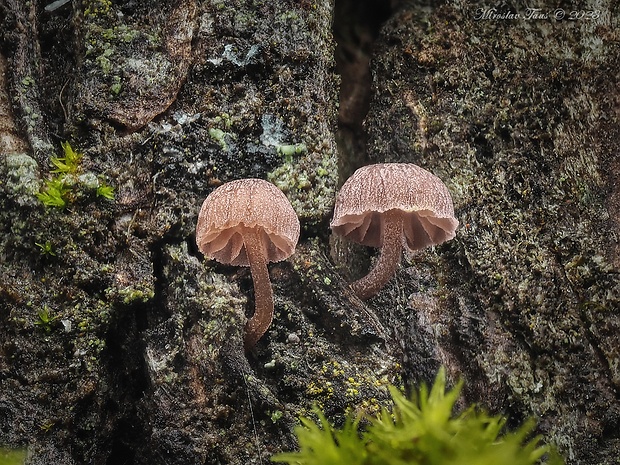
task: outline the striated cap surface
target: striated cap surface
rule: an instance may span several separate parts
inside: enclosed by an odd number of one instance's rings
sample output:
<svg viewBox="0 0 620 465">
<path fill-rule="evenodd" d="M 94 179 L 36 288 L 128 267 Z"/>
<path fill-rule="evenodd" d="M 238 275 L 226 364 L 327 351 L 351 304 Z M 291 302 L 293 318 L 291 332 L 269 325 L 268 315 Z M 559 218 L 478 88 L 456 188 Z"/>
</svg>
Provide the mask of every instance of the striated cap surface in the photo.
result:
<svg viewBox="0 0 620 465">
<path fill-rule="evenodd" d="M 335 233 L 367 246 L 380 247 L 382 243 L 382 214 L 389 210 L 397 210 L 403 214 L 403 231 L 407 245 L 412 250 L 417 250 L 447 241 L 455 237 L 455 232 L 459 222 L 454 216 L 454 209 L 451 196 L 447 188 L 439 178 L 426 170 L 414 164 L 396 163 L 385 163 L 365 166 L 359 169 L 345 182 L 337 196 L 331 227 Z"/>
<path fill-rule="evenodd" d="M 203 203 L 199 214 L 196 231 L 196 240 L 199 250 L 207 257 L 212 258 L 221 263 L 242 266 L 249 266 L 242 235 L 248 230 L 253 229 L 257 231 L 262 241 L 267 260 L 271 262 L 280 261 L 289 257 L 295 250 L 300 230 L 299 220 L 286 196 L 275 185 L 260 179 L 242 179 L 223 184 L 209 194 Z"/>
</svg>

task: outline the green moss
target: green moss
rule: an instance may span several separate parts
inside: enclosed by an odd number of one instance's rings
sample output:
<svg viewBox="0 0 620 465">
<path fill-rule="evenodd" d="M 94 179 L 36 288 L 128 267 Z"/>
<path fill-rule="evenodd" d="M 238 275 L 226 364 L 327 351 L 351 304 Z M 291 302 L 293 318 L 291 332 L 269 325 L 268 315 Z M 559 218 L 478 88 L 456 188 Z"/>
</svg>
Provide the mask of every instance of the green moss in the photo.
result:
<svg viewBox="0 0 620 465">
<path fill-rule="evenodd" d="M 97 197 L 103 197 L 109 200 L 114 200 L 114 189 L 106 184 L 97 177 L 94 173 L 90 172 L 79 174 L 81 167 L 81 162 L 83 154 L 75 151 L 67 141 L 62 144 L 63 152 L 63 156 L 60 157 L 52 156 L 50 160 L 53 169 L 50 171 L 53 175 L 50 179 L 46 180 L 41 190 L 34 195 L 46 206 L 63 209 L 75 201 L 81 192 L 75 187 L 80 186 L 88 190 L 94 190 Z"/>
<path fill-rule="evenodd" d="M 55 251 L 52 243 L 48 240 L 47 240 L 43 243 L 35 243 L 36 246 L 40 248 L 40 253 L 43 255 L 56 256 L 56 252 Z"/>
<path fill-rule="evenodd" d="M 114 83 L 110 85 L 110 91 L 114 96 L 118 96 L 122 90 L 122 86 L 120 82 L 120 77 L 114 75 L 113 79 Z"/>
<path fill-rule="evenodd" d="M 59 316 L 55 315 L 52 315 L 48 307 L 44 306 L 38 313 L 38 318 L 36 322 L 35 320 L 35 325 L 39 326 L 43 331 L 47 333 L 51 332 L 54 323 L 58 320 Z"/>
<path fill-rule="evenodd" d="M 506 418 L 499 416 L 491 416 L 473 406 L 458 414 L 453 414 L 454 407 L 459 397 L 462 383 L 447 392 L 445 370 L 441 369 L 430 392 L 424 385 L 409 399 L 405 398 L 397 388 L 390 386 L 394 406 L 391 411 L 384 409 L 378 417 L 348 416 L 342 428 L 336 429 L 319 409 L 314 409 L 319 423 L 307 418 L 301 418 L 302 426 L 296 428 L 295 432 L 299 440 L 300 450 L 296 452 L 277 454 L 271 461 L 300 465 L 338 464 L 345 463 L 353 465 L 392 464 L 486 464 L 523 465 L 540 463 L 545 455 L 551 453 L 547 463 L 562 464 L 563 460 L 548 446 L 541 445 L 539 437 L 529 438 L 534 425 L 530 420 L 515 431 L 505 431 Z M 362 419 L 368 421 L 368 426 L 362 431 Z"/>
<path fill-rule="evenodd" d="M 154 297 L 154 289 L 140 289 L 133 287 L 129 287 L 118 290 L 118 294 L 122 299 L 123 303 L 128 305 L 137 302 L 146 303 Z"/>
<path fill-rule="evenodd" d="M 46 181 L 43 190 L 35 195 L 46 207 L 54 207 L 64 209 L 70 201 L 70 190 L 66 185 L 63 180 L 57 178 L 53 178 Z"/>
<path fill-rule="evenodd" d="M 84 12 L 84 16 L 88 18 L 95 18 L 104 17 L 108 15 L 112 12 L 112 2 L 109 0 L 83 0 Z"/>
<path fill-rule="evenodd" d="M 218 125 L 223 125 L 226 129 L 230 129 L 232 126 L 233 122 L 234 122 L 232 117 L 227 113 L 223 113 L 213 119 L 214 123 Z"/>
<path fill-rule="evenodd" d="M 21 81 L 22 86 L 25 88 L 33 86 L 35 83 L 34 79 L 30 76 L 25 76 Z"/>
<path fill-rule="evenodd" d="M 14 449 L 0 448 L 0 465 L 20 465 L 24 463 L 26 459 L 27 453 L 27 449 Z"/>
<path fill-rule="evenodd" d="M 269 412 L 269 415 L 271 420 L 274 424 L 278 422 L 282 417 L 283 416 L 283 412 L 280 410 L 276 410 L 272 412 Z"/>
<path fill-rule="evenodd" d="M 112 70 L 112 63 L 110 58 L 114 52 L 111 48 L 106 48 L 101 54 L 97 56 L 95 60 L 104 75 L 109 75 Z"/>
<path fill-rule="evenodd" d="M 125 25 L 120 25 L 111 28 L 103 29 L 101 32 L 101 37 L 104 39 L 109 41 L 118 40 L 128 43 L 134 40 L 139 36 L 139 32 L 130 28 Z"/>
<path fill-rule="evenodd" d="M 102 197 L 109 200 L 114 200 L 115 196 L 114 192 L 114 188 L 105 184 L 106 183 L 100 183 L 102 184 L 97 187 L 96 192 L 97 197 Z"/>
<path fill-rule="evenodd" d="M 285 157 L 286 162 L 291 163 L 294 155 L 299 155 L 303 153 L 307 152 L 307 148 L 306 144 L 300 143 L 292 144 L 276 145 L 276 152 Z"/>
</svg>

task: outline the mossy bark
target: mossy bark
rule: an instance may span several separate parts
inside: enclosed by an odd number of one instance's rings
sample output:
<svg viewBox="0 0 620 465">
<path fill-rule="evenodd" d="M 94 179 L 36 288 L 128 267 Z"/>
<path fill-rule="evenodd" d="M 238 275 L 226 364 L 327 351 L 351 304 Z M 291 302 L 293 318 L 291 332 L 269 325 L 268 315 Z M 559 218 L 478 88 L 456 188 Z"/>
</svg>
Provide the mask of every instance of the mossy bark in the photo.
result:
<svg viewBox="0 0 620 465">
<path fill-rule="evenodd" d="M 334 2 L 193 1 L 163 0 L 153 3 L 82 0 L 46 12 L 46 2 L 0 1 L 2 88 L 2 158 L 0 162 L 0 444 L 30 447 L 31 463 L 240 464 L 264 463 L 273 452 L 295 447 L 293 425 L 317 403 L 336 422 L 348 411 L 376 411 L 387 402 L 386 384 L 409 385 L 432 380 L 440 363 L 446 365 L 451 377 L 465 377 L 467 399 L 518 421 L 532 414 L 572 464 L 613 463 L 618 451 L 620 295 L 618 123 L 618 7 L 611 2 L 599 3 L 600 17 L 570 21 L 475 19 L 476 12 L 459 2 L 427 8 L 403 3 L 379 33 L 377 20 L 388 13 L 353 15 L 355 23 L 336 21 L 344 53 L 340 60 L 350 99 L 338 155 L 335 148 L 338 89 L 331 28 Z M 412 161 L 441 177 L 452 193 L 461 228 L 452 242 L 407 258 L 393 280 L 374 298 L 362 303 L 346 284 L 361 271 L 331 247 L 327 223 L 339 177 L 362 163 Z M 275 303 L 274 323 L 248 356 L 242 348 L 252 282 L 249 272 L 205 262 L 196 249 L 193 233 L 200 203 L 216 185 L 241 177 L 268 178 L 286 193 L 302 221 L 302 237 L 294 258 L 270 267 Z M 50 156 L 59 156 L 65 140 L 84 155 L 62 210 L 42 206 L 34 194 L 51 177 Z M 115 201 L 97 197 L 94 180 L 115 187 Z"/>
<path fill-rule="evenodd" d="M 473 6 L 458 2 L 430 8 L 404 7 L 385 24 L 376 42 L 372 64 L 373 94 L 364 127 L 368 135 L 369 162 L 413 162 L 442 177 L 452 194 L 461 226 L 454 241 L 411 257 L 409 265 L 378 301 L 368 301 L 379 310 L 388 304 L 409 309 L 429 335 L 442 361 L 454 376 L 464 376 L 468 399 L 492 410 L 509 414 L 514 419 L 535 416 L 543 433 L 560 448 L 569 463 L 615 463 L 620 445 L 617 433 L 620 416 L 620 269 L 618 164 L 620 84 L 619 80 L 620 50 L 617 45 L 620 11 L 614 2 L 590 2 L 569 8 L 534 11 L 526 1 L 500 7 L 491 3 Z"/>
</svg>

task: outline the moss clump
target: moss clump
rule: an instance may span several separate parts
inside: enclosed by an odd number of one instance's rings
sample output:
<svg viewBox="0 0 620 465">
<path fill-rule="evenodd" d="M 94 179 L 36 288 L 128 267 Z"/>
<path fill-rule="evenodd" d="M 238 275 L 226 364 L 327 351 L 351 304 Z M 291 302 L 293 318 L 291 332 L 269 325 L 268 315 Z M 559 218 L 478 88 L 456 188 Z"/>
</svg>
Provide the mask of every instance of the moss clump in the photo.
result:
<svg viewBox="0 0 620 465">
<path fill-rule="evenodd" d="M 51 172 L 53 176 L 46 180 L 40 192 L 36 193 L 36 197 L 47 207 L 54 207 L 63 209 L 76 200 L 78 195 L 74 188 L 77 184 L 86 189 L 94 190 L 97 197 L 103 197 L 109 200 L 114 200 L 114 188 L 99 180 L 95 174 L 90 172 L 79 174 L 81 169 L 81 163 L 83 154 L 75 151 L 67 141 L 62 144 L 64 156 L 60 157 L 52 156 L 50 160 L 51 164 L 54 168 Z"/>
<path fill-rule="evenodd" d="M 521 465 L 541 463 L 542 457 L 549 453 L 548 463 L 562 464 L 563 460 L 548 446 L 541 445 L 539 437 L 528 439 L 534 423 L 528 422 L 515 431 L 504 432 L 506 418 L 499 416 L 492 417 L 473 406 L 454 416 L 453 409 L 460 394 L 461 383 L 447 393 L 445 387 L 446 379 L 445 370 L 441 368 L 430 391 L 423 385 L 411 399 L 406 398 L 394 387 L 390 388 L 394 406 L 391 411 L 384 409 L 378 417 L 369 419 L 369 424 L 364 433 L 360 431 L 360 416 L 353 418 L 349 416 L 341 429 L 333 428 L 319 409 L 315 410 L 320 423 L 305 418 L 301 418 L 302 426 L 296 428 L 300 446 L 300 452 L 277 454 L 271 461 L 302 465 L 335 464 L 346 463 L 351 465 L 390 464 L 488 464 Z"/>
</svg>

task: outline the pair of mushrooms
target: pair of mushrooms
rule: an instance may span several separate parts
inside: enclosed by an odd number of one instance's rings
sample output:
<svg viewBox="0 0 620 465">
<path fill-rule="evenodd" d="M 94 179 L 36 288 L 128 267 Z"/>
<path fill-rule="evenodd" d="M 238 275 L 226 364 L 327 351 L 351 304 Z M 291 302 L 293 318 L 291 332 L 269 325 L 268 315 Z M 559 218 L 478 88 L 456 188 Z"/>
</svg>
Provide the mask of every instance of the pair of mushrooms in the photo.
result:
<svg viewBox="0 0 620 465">
<path fill-rule="evenodd" d="M 459 222 L 454 218 L 453 202 L 447 188 L 439 178 L 414 164 L 389 163 L 365 166 L 359 169 L 345 182 L 337 196 L 331 227 L 333 232 L 364 245 L 381 248 L 381 253 L 374 267 L 367 275 L 351 284 L 354 291 L 363 300 L 376 294 L 394 274 L 400 262 L 403 245 L 414 251 L 453 239 Z M 224 264 L 250 267 L 255 293 L 255 312 L 246 325 L 244 344 L 246 350 L 250 350 L 267 330 L 273 319 L 273 296 L 267 264 L 283 260 L 293 254 L 299 237 L 300 223 L 290 203 L 283 193 L 272 184 L 260 179 L 242 179 L 226 183 L 214 190 L 204 201 L 198 218 L 196 239 L 199 250 L 206 256 Z"/>
</svg>

